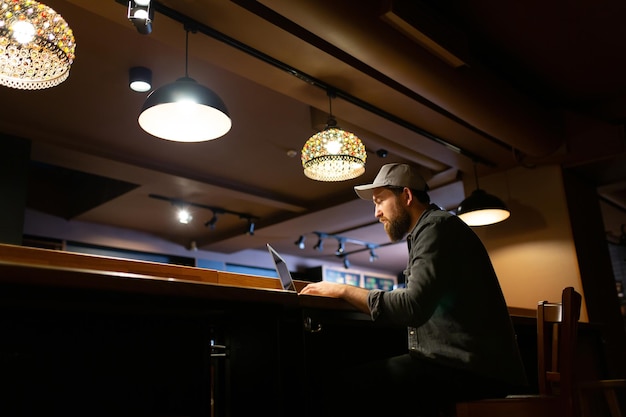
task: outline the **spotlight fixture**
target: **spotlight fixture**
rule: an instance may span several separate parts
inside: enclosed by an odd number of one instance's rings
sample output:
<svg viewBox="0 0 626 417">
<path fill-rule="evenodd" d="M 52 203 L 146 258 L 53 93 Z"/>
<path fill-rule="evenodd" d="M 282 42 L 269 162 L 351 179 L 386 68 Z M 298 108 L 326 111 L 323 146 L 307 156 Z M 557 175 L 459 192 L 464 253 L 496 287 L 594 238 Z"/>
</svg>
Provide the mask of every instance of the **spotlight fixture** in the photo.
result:
<svg viewBox="0 0 626 417">
<path fill-rule="evenodd" d="M 181 224 L 188 224 L 192 219 L 193 218 L 191 214 L 187 208 L 179 208 L 177 215 L 178 219 Z"/>
<path fill-rule="evenodd" d="M 154 11 L 150 0 L 128 0 L 128 8 L 127 17 L 129 20 L 135 27 L 139 33 L 146 35 L 150 34 L 152 31 L 152 22 L 154 18 Z"/>
<path fill-rule="evenodd" d="M 62 16 L 46 5 L 33 0 L 0 0 L 0 85 L 18 89 L 33 90 L 45 89 L 56 86 L 66 80 L 69 76 L 70 68 L 75 58 L 75 51 L 76 45 L 72 30 Z"/>
<path fill-rule="evenodd" d="M 304 235 L 300 235 L 300 236 L 296 242 L 293 243 L 298 247 L 298 248 L 302 250 L 305 249 L 305 237 Z"/>
<path fill-rule="evenodd" d="M 215 211 L 213 211 L 213 215 L 211 219 L 206 222 L 205 223 L 205 227 L 209 227 L 212 231 L 213 230 L 215 229 L 215 225 L 218 219 Z"/>
<path fill-rule="evenodd" d="M 323 251 L 323 238 L 320 236 L 318 239 L 318 241 L 314 247 L 312 248 L 315 250 L 317 250 L 321 252 Z"/>
<path fill-rule="evenodd" d="M 145 92 L 149 91 L 152 87 L 152 73 L 150 69 L 143 67 L 132 67 L 129 71 L 129 85 L 130 89 L 136 92 Z"/>
<path fill-rule="evenodd" d="M 232 123 L 225 105 L 219 96 L 207 87 L 203 86 L 188 76 L 189 34 L 189 28 L 186 27 L 185 62 L 185 76 L 155 90 L 147 97 L 137 121 L 143 130 L 152 135 L 162 139 L 181 142 L 201 142 L 215 139 L 224 135 L 231 129 Z"/>
<path fill-rule="evenodd" d="M 254 235 L 255 227 L 255 222 L 250 218 L 248 218 L 248 221 L 247 234 L 252 235 L 250 236 Z"/>
<path fill-rule="evenodd" d="M 301 158 L 305 175 L 313 180 L 324 181 L 342 181 L 355 178 L 365 173 L 365 163 L 367 155 L 365 147 L 357 136 L 338 127 L 336 120 L 332 114 L 332 99 L 336 94 L 328 89 L 329 105 L 329 116 L 326 128 L 309 138 L 302 149 Z"/>
<path fill-rule="evenodd" d="M 380 245 L 376 243 L 368 242 L 343 236 L 342 236 L 315 231 L 314 233 L 318 236 L 318 243 L 312 248 L 316 250 L 323 251 L 323 246 L 322 244 L 324 239 L 334 239 L 338 241 L 338 246 L 335 252 L 335 255 L 343 260 L 345 266 L 346 261 L 349 266 L 349 262 L 346 257 L 350 254 L 360 252 L 364 250 L 369 250 L 370 258 L 370 263 L 379 258 L 375 251 Z M 363 246 L 363 248 L 347 252 L 345 244 L 348 243 Z M 294 243 L 298 244 L 299 240 Z"/>
<path fill-rule="evenodd" d="M 349 269 L 351 265 L 351 264 L 347 256 L 348 255 L 343 255 L 343 264 L 346 269 Z"/>
<path fill-rule="evenodd" d="M 369 249 L 370 257 L 369 255 L 369 260 L 370 262 L 374 262 L 377 258 L 378 260 L 378 256 L 375 252 L 375 248 L 370 246 Z"/>
<path fill-rule="evenodd" d="M 386 158 L 388 155 L 388 151 L 385 149 L 381 148 L 376 151 L 377 156 L 380 158 Z"/>
<path fill-rule="evenodd" d="M 504 202 L 497 197 L 487 193 L 479 187 L 478 178 L 476 168 L 476 164 L 474 164 L 474 169 L 476 188 L 469 197 L 461 202 L 457 210 L 457 216 L 470 226 L 480 226 L 494 224 L 505 220 L 510 216 L 510 212 Z"/>
<path fill-rule="evenodd" d="M 213 206 L 184 201 L 180 199 L 163 196 L 155 194 L 149 194 L 150 199 L 151 198 L 167 201 L 179 208 L 177 215 L 181 223 L 189 223 L 192 219 L 189 209 L 190 207 L 194 207 L 209 210 L 214 214 L 211 219 L 204 223 L 205 227 L 209 227 L 213 229 L 218 219 L 217 214 L 226 214 L 235 215 L 242 219 L 247 220 L 247 224 L 246 233 L 250 235 L 254 235 L 256 223 L 259 218 L 250 214 L 237 212 Z M 184 208 L 187 214 L 181 213 Z"/>
<path fill-rule="evenodd" d="M 343 239 L 338 239 L 338 247 L 335 253 L 338 256 L 342 255 L 345 251 L 345 244 Z"/>
</svg>

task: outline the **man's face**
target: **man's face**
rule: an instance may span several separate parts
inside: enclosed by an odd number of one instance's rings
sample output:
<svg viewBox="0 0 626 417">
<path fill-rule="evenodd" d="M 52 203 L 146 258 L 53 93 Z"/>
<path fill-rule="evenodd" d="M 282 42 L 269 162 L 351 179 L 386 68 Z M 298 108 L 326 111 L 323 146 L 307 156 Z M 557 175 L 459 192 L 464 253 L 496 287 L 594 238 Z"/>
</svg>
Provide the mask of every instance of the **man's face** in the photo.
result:
<svg viewBox="0 0 626 417">
<path fill-rule="evenodd" d="M 375 217 L 379 219 L 383 224 L 386 232 L 392 242 L 400 241 L 409 231 L 411 224 L 411 220 L 409 212 L 406 206 L 402 203 L 404 192 L 398 195 L 386 188 L 376 188 L 373 194 L 373 201 L 375 205 Z"/>
</svg>

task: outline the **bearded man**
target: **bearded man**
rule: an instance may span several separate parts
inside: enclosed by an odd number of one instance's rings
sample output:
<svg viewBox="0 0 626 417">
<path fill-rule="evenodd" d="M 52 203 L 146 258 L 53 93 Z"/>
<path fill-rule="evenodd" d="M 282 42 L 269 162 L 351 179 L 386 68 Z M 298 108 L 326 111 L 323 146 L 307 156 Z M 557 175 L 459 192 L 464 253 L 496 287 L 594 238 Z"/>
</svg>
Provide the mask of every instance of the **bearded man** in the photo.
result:
<svg viewBox="0 0 626 417">
<path fill-rule="evenodd" d="M 415 166 L 394 163 L 382 166 L 373 183 L 354 187 L 358 197 L 374 203 L 374 215 L 382 223 L 390 240 L 395 242 L 406 238 L 410 260 L 404 272 L 406 286 L 390 290 L 369 289 L 326 281 L 308 284 L 301 293 L 342 298 L 376 321 L 407 328 L 407 353 L 343 370 L 333 380 L 334 386 L 325 400 L 324 415 L 395 416 L 420 416 L 439 415 L 446 404 L 474 399 L 503 397 L 525 386 L 527 382 L 513 327 L 503 294 L 487 251 L 478 236 L 461 219 L 431 203 L 426 182 Z M 373 396 L 363 396 L 364 392 L 377 393 Z"/>
</svg>

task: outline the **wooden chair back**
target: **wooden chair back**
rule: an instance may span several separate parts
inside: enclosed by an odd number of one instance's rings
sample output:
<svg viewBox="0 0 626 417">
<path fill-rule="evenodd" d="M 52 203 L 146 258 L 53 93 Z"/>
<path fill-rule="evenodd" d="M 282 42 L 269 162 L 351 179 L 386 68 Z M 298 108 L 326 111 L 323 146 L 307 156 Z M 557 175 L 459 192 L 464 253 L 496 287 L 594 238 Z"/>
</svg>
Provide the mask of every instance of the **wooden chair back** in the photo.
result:
<svg viewBox="0 0 626 417">
<path fill-rule="evenodd" d="M 555 303 L 543 301 L 538 304 L 537 312 L 538 382 L 540 395 L 559 396 L 566 410 L 566 415 L 579 415 L 576 384 L 575 379 L 575 355 L 576 351 L 578 323 L 580 315 L 582 299 L 581 295 L 571 287 L 563 289 L 561 302 Z"/>
<path fill-rule="evenodd" d="M 604 394 L 609 414 L 613 417 L 622 417 L 621 404 L 616 392 L 626 390 L 626 380 L 622 379 L 580 381 L 576 372 L 576 357 L 578 329 L 582 300 L 582 296 L 571 287 L 563 289 L 561 302 L 555 303 L 544 301 L 538 303 L 537 314 L 537 327 L 538 379 L 539 391 L 538 395 L 511 395 L 505 398 L 456 403 L 456 417 L 591 417 L 600 415 L 597 410 L 593 410 L 588 400 L 592 391 Z"/>
</svg>

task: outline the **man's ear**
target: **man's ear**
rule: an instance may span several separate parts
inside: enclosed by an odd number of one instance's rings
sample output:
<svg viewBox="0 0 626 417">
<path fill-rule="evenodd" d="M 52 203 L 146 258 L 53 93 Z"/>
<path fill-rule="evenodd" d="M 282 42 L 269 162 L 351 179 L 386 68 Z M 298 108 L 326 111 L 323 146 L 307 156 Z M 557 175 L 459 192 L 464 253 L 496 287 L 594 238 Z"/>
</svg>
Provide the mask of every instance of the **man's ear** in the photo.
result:
<svg viewBox="0 0 626 417">
<path fill-rule="evenodd" d="M 407 187 L 404 187 L 402 193 L 402 198 L 404 199 L 406 206 L 409 206 L 411 204 L 415 197 L 411 189 Z"/>
</svg>

